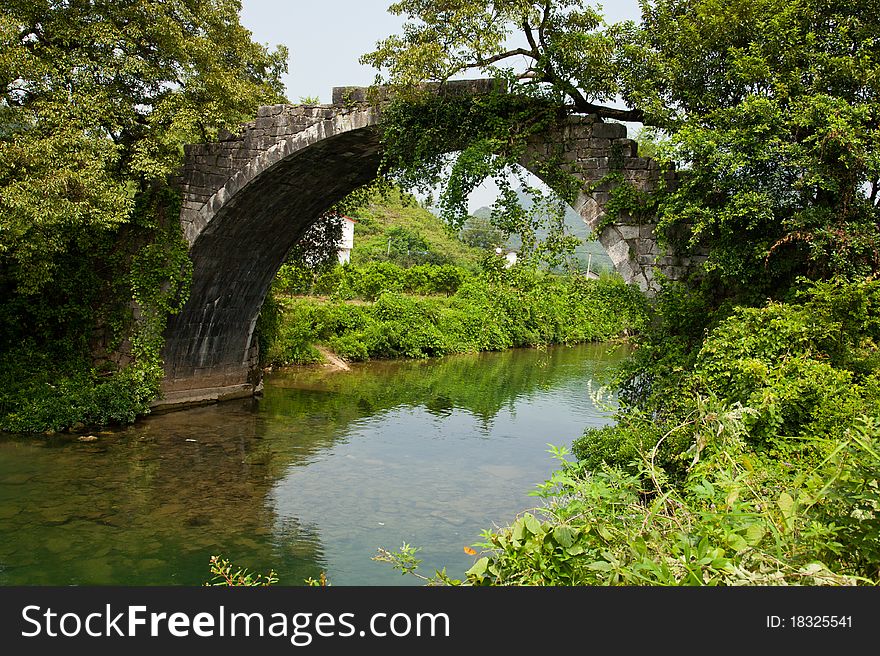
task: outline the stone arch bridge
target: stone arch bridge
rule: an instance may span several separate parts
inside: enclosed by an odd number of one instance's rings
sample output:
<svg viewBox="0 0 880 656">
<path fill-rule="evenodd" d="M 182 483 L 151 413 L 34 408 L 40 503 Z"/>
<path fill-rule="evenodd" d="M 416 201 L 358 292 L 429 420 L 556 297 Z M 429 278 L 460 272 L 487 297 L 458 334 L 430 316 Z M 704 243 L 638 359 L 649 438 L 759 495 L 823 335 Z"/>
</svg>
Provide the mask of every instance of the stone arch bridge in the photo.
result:
<svg viewBox="0 0 880 656">
<path fill-rule="evenodd" d="M 261 385 L 255 327 L 264 296 L 288 252 L 311 224 L 335 203 L 376 176 L 382 154 L 379 137 L 380 107 L 365 103 L 365 89 L 349 87 L 334 88 L 332 105 L 280 105 L 261 107 L 255 120 L 217 143 L 187 146 L 182 183 L 184 199 L 180 218 L 194 268 L 190 298 L 181 312 L 171 318 L 166 330 L 164 396 L 155 406 L 178 406 L 252 395 Z M 660 168 L 650 159 L 638 157 L 635 141 L 627 139 L 624 124 L 606 123 L 593 116 L 573 116 L 531 149 L 524 166 L 528 169 L 547 156 L 549 144 L 561 144 L 574 173 L 586 183 L 594 183 L 615 168 L 638 189 L 651 190 L 661 178 Z M 653 226 L 620 216 L 597 235 L 623 279 L 652 294 L 655 268 L 668 277 L 680 278 L 694 261 L 658 253 Z M 593 231 L 602 224 L 609 195 L 607 185 L 582 193 L 573 205 Z M 450 83 L 452 93 L 479 93 L 488 80 Z"/>
</svg>

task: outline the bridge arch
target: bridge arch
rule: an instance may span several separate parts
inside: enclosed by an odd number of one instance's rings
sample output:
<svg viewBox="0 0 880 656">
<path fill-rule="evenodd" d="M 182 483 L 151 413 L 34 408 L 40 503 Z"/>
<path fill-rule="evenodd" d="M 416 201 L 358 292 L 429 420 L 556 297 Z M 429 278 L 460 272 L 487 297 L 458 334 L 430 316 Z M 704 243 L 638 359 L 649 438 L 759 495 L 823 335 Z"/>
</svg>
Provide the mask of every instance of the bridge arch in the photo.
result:
<svg viewBox="0 0 880 656">
<path fill-rule="evenodd" d="M 190 298 L 180 313 L 170 318 L 163 355 L 166 370 L 160 406 L 190 404 L 254 394 L 261 384 L 255 328 L 260 307 L 274 277 L 290 249 L 314 221 L 348 193 L 376 178 L 381 156 L 379 125 L 382 110 L 366 104 L 349 105 L 278 105 L 260 108 L 256 120 L 218 143 L 187 146 L 182 185 L 184 200 L 180 218 L 194 268 Z M 548 155 L 550 145 L 562 143 L 573 172 L 586 182 L 596 182 L 615 167 L 636 187 L 648 190 L 659 182 L 661 171 L 652 160 L 637 157 L 636 144 L 627 138 L 624 125 L 603 122 L 594 117 L 570 117 L 557 131 L 531 146 L 523 164 L 527 169 Z M 675 276 L 681 258 L 658 257 L 652 225 L 624 219 L 603 227 L 598 237 L 624 279 L 650 294 L 654 289 L 654 265 Z M 609 189 L 605 186 L 582 193 L 573 205 L 593 232 L 602 225 Z M 334 89 L 334 100 L 343 94 L 351 98 L 351 88 Z"/>
</svg>

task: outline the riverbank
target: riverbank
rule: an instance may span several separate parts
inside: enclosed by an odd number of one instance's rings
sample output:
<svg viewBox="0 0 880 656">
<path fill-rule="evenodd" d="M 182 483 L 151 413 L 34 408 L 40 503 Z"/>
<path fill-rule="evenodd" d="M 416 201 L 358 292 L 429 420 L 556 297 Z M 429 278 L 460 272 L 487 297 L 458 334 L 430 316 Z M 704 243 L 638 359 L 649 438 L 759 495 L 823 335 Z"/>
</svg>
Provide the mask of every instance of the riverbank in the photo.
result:
<svg viewBox="0 0 880 656">
<path fill-rule="evenodd" d="M 481 552 L 463 578 L 473 585 L 878 585 L 880 554 L 880 348 L 880 282 L 869 280 L 806 283 L 790 301 L 696 313 L 698 297 L 682 292 L 660 298 L 659 314 L 667 323 L 644 332 L 624 378 L 614 424 L 589 428 L 573 445 L 574 463 L 560 456 L 559 469 L 537 490 L 543 506 L 518 514 L 507 526 L 484 533 Z M 683 349 L 682 335 L 701 335 L 698 348 Z M 704 322 L 703 330 L 685 333 L 672 327 Z M 406 562 L 411 553 L 387 553 L 388 560 Z"/>
<path fill-rule="evenodd" d="M 380 291 L 373 300 L 351 298 L 273 297 L 264 308 L 260 322 L 261 349 L 266 367 L 322 362 L 321 348 L 349 362 L 394 358 L 421 358 L 543 345 L 606 341 L 633 334 L 644 328 L 648 306 L 644 296 L 614 275 L 592 280 L 580 275 L 560 275 L 524 269 L 486 272 L 463 280 L 450 295 L 422 295 L 400 291 Z"/>
</svg>

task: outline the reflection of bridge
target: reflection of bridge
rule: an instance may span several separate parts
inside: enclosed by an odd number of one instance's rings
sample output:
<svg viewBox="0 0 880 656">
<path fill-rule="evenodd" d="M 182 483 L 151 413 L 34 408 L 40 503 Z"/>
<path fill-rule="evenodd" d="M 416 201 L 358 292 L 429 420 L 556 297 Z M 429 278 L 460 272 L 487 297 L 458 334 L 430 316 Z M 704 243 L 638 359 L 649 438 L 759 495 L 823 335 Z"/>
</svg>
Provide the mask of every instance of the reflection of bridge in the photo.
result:
<svg viewBox="0 0 880 656">
<path fill-rule="evenodd" d="M 352 191 L 375 178 L 380 161 L 379 110 L 365 103 L 351 103 L 350 98 L 364 95 L 360 89 L 335 88 L 333 105 L 278 105 L 259 108 L 257 119 L 218 143 L 187 146 L 183 180 L 184 202 L 180 217 L 194 266 L 191 294 L 182 312 L 172 318 L 166 331 L 164 403 L 176 404 L 251 395 L 261 381 L 254 330 L 261 304 L 271 282 L 288 251 L 315 219 Z M 530 170 L 547 157 L 551 147 L 560 145 L 575 174 L 587 183 L 595 183 L 614 169 L 637 188 L 650 191 L 660 179 L 660 169 L 652 160 L 636 156 L 636 143 L 626 138 L 626 126 L 577 115 L 569 118 L 532 147 L 523 165 Z M 622 277 L 650 294 L 654 289 L 654 265 L 669 277 L 679 278 L 691 261 L 658 254 L 652 224 L 640 224 L 622 216 L 599 232 L 599 238 Z M 593 231 L 601 225 L 610 190 L 607 184 L 582 193 L 573 206 Z M 486 81 L 452 82 L 467 94 L 485 89 Z"/>
</svg>

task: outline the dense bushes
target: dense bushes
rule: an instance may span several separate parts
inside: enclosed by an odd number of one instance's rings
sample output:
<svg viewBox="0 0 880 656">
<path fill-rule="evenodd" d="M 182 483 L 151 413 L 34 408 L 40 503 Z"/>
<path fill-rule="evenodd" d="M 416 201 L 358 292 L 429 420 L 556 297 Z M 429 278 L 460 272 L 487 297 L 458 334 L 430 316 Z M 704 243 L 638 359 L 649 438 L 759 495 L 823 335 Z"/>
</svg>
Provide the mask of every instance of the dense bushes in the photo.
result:
<svg viewBox="0 0 880 656">
<path fill-rule="evenodd" d="M 566 524 L 573 508 L 583 513 L 577 543 L 586 555 L 568 575 L 581 582 L 733 584 L 878 582 L 880 575 L 880 413 L 880 281 L 845 282 L 838 280 L 807 285 L 788 302 L 770 302 L 759 308 L 740 307 L 712 320 L 700 348 L 690 357 L 675 347 L 682 337 L 669 337 L 672 355 L 661 354 L 664 335 L 650 336 L 639 370 L 642 394 L 619 408 L 616 426 L 589 430 L 573 445 L 578 465 L 565 465 L 557 477 L 549 511 L 550 528 Z M 509 529 L 492 535 L 491 547 L 498 550 L 487 561 L 498 574 L 481 570 L 474 582 L 510 582 L 519 577 L 553 576 L 537 572 L 518 544 L 512 548 Z M 514 550 L 516 566 L 505 566 Z"/>
<path fill-rule="evenodd" d="M 663 354 L 663 336 L 650 337 L 640 363 L 641 375 L 653 370 L 652 380 L 642 381 L 643 395 L 622 406 L 616 427 L 587 432 L 574 446 L 574 453 L 594 468 L 603 462 L 626 467 L 637 452 L 651 449 L 659 438 L 669 433 L 659 450 L 659 462 L 680 475 L 691 456 L 694 438 L 711 439 L 696 422 L 695 399 L 713 397 L 724 406 L 746 408 L 744 440 L 752 447 L 790 461 L 816 458 L 828 440 L 843 439 L 856 416 L 880 417 L 880 318 L 880 282 L 845 283 L 840 281 L 812 284 L 788 303 L 771 302 L 760 308 L 740 307 L 716 322 L 693 357 L 685 357 L 673 346 Z M 646 367 L 654 357 L 653 369 Z"/>
<path fill-rule="evenodd" d="M 76 425 L 103 425 L 115 423 L 131 423 L 141 414 L 148 412 L 149 406 L 156 394 L 158 380 L 142 367 L 129 367 L 112 376 L 102 376 L 84 367 L 78 372 L 61 376 L 52 375 L 52 363 L 47 363 L 36 373 L 20 371 L 27 378 L 0 396 L 1 429 L 6 431 L 23 432 L 60 431 Z M 27 362 L 33 367 L 33 359 Z"/>
<path fill-rule="evenodd" d="M 180 226 L 180 185 L 175 182 L 183 164 L 184 144 L 204 143 L 254 117 L 258 106 L 283 102 L 281 77 L 286 69 L 286 49 L 269 50 L 253 41 L 238 19 L 239 3 L 171 0 L 160 3 L 41 3 L 7 0 L 0 14 L 0 48 L 6 80 L 0 97 L 0 430 L 38 432 L 75 425 L 128 422 L 145 411 L 158 392 L 162 373 L 161 351 L 166 318 L 184 302 L 191 268 Z"/>
<path fill-rule="evenodd" d="M 137 197 L 133 219 L 137 224 L 128 228 L 128 243 L 124 249 L 114 245 L 110 239 L 90 253 L 79 253 L 59 266 L 60 278 L 39 295 L 26 297 L 11 295 L 0 303 L 0 431 L 37 432 L 60 431 L 71 427 L 129 423 L 149 411 L 150 403 L 158 396 L 163 373 L 161 354 L 167 321 L 187 300 L 192 267 L 178 222 L 168 219 L 179 215 L 180 195 L 165 187 Z M 7 282 L 0 272 L 0 289 Z M 118 350 L 118 360 L 109 356 Z"/>
<path fill-rule="evenodd" d="M 384 262 L 376 266 L 349 270 L 365 272 L 366 279 L 357 283 L 363 297 L 377 299 L 371 304 L 355 304 L 342 301 L 337 293 L 328 303 L 315 299 L 283 299 L 283 316 L 275 339 L 266 351 L 268 363 L 283 364 L 307 362 L 311 342 L 324 343 L 343 358 L 356 361 L 377 358 L 409 357 L 414 358 L 546 344 L 605 340 L 639 329 L 645 322 L 645 302 L 640 293 L 613 276 L 597 280 L 559 276 L 522 269 L 493 269 L 460 282 L 453 267 L 415 267 L 406 271 Z M 451 296 L 414 297 L 401 293 L 406 289 L 445 289 L 457 288 Z M 414 283 L 407 288 L 403 282 Z"/>
<path fill-rule="evenodd" d="M 484 532 L 484 554 L 466 574 L 466 583 L 478 585 L 828 585 L 877 584 L 880 579 L 880 533 L 877 514 L 880 503 L 880 421 L 866 417 L 857 418 L 834 445 L 833 456 L 806 470 L 752 451 L 743 439 L 748 433 L 744 408 L 705 403 L 699 407 L 699 420 L 707 425 L 714 439 L 703 447 L 681 484 L 671 484 L 652 460 L 653 451 L 647 451 L 634 472 L 608 465 L 593 469 L 583 463 L 566 462 L 538 492 L 547 502 L 546 507 L 522 514 L 506 528 Z"/>
<path fill-rule="evenodd" d="M 474 274 L 463 268 L 448 264 L 441 265 L 427 264 L 404 268 L 392 262 L 372 262 L 362 265 L 340 265 L 313 277 L 309 270 L 286 263 L 280 270 L 273 285 L 273 290 L 276 294 L 329 296 L 335 299 L 353 299 L 376 300 L 383 291 L 393 291 L 420 295 L 453 294 L 463 282 Z"/>
</svg>

